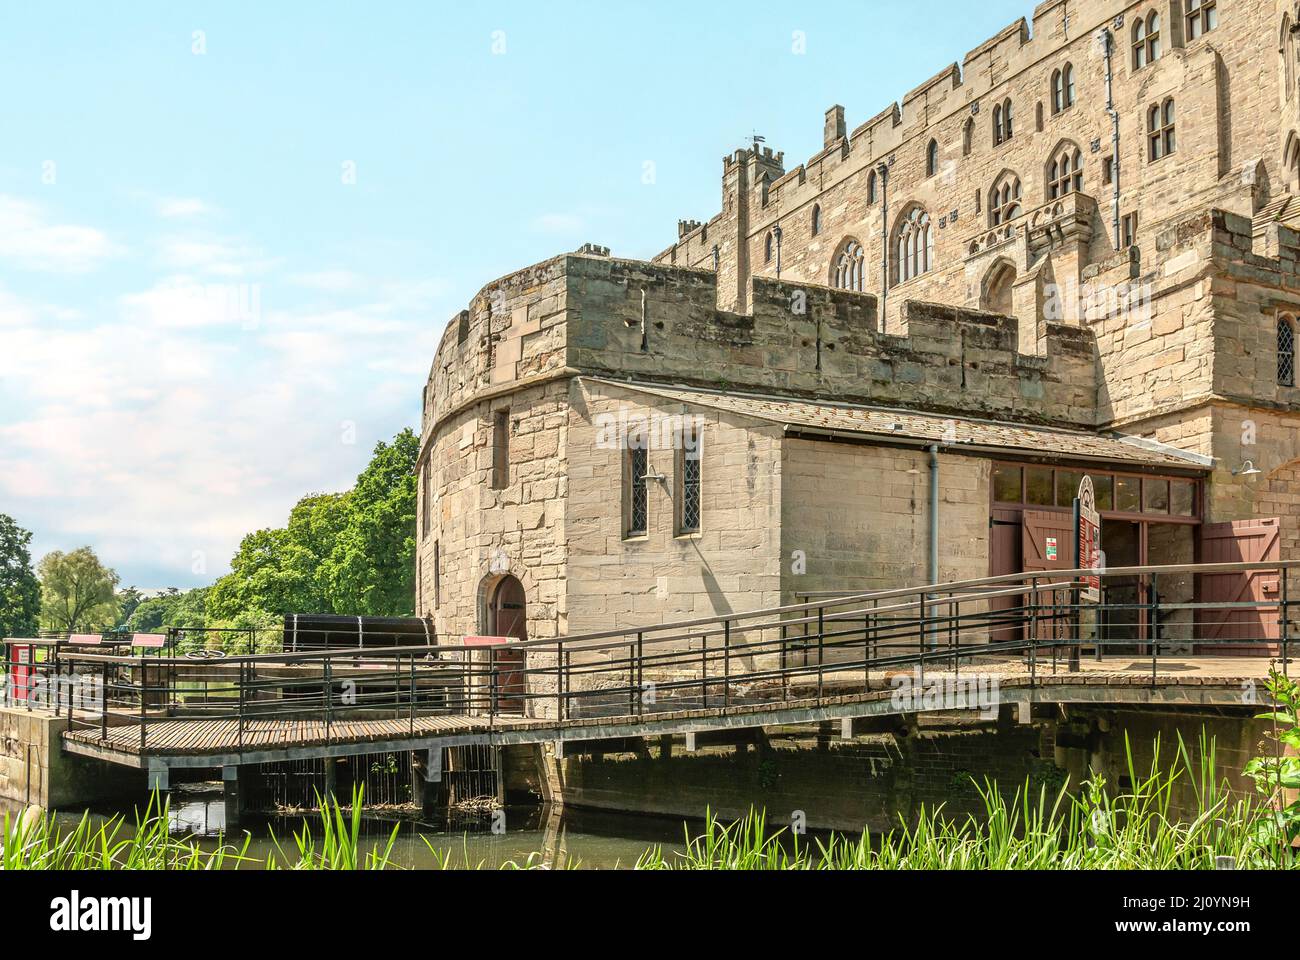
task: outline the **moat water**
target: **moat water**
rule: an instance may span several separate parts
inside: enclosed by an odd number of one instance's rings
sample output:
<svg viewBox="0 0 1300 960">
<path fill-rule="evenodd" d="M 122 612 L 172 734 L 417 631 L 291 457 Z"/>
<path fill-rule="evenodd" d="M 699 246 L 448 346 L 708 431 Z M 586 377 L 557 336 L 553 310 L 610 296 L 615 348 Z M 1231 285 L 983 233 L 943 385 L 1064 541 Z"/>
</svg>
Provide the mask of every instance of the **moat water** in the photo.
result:
<svg viewBox="0 0 1300 960">
<path fill-rule="evenodd" d="M 442 866 L 492 869 L 510 865 L 547 868 L 632 869 L 645 850 L 660 845 L 666 854 L 683 849 L 687 824 L 679 819 L 530 806 L 493 811 L 457 811 L 437 820 L 422 819 L 406 808 L 370 809 L 363 814 L 363 852 L 373 847 L 383 851 L 395 826 L 399 829 L 389 857 L 393 867 L 428 870 Z M 237 830 L 227 829 L 220 783 L 206 788 L 197 784 L 173 793 L 169 812 L 172 832 L 210 850 L 223 843 L 239 847 L 249 838 L 242 869 L 257 869 L 271 859 L 288 866 L 297 860 L 296 834 L 309 827 L 313 839 L 321 836 L 320 814 L 314 811 L 268 815 L 245 814 Z M 134 807 L 90 809 L 89 813 L 97 822 L 119 816 L 123 819 L 122 836 L 128 836 L 136 819 Z M 68 829 L 78 822 L 82 814 L 63 810 L 55 814 L 57 821 Z M 22 805 L 0 800 L 0 815 L 21 813 Z M 700 824 L 689 824 L 694 835 Z"/>
</svg>

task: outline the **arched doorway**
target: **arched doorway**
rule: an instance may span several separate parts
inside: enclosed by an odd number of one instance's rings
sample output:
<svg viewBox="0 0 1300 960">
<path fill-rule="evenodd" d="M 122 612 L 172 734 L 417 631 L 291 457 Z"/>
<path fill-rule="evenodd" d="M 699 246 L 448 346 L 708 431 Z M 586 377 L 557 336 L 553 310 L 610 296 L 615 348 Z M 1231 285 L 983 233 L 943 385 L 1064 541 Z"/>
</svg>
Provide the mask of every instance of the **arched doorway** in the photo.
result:
<svg viewBox="0 0 1300 960">
<path fill-rule="evenodd" d="M 487 607 L 487 631 L 491 636 L 508 637 L 518 641 L 527 640 L 526 597 L 522 583 L 513 575 L 504 575 L 490 589 Z"/>
<path fill-rule="evenodd" d="M 1007 260 L 1000 260 L 986 274 L 982 286 L 980 304 L 982 310 L 1006 316 L 1012 316 L 1013 304 L 1012 289 L 1017 276 L 1016 268 Z"/>
<path fill-rule="evenodd" d="M 494 646 L 491 661 L 496 667 L 496 680 L 491 697 L 494 712 L 524 714 L 527 687 L 525 655 L 523 649 L 511 649 L 513 643 L 528 640 L 526 596 L 523 585 L 517 577 L 507 574 L 485 580 L 481 588 L 482 605 L 480 621 L 486 637 L 478 639 Z M 499 645 L 503 638 L 506 642 L 505 646 Z"/>
</svg>

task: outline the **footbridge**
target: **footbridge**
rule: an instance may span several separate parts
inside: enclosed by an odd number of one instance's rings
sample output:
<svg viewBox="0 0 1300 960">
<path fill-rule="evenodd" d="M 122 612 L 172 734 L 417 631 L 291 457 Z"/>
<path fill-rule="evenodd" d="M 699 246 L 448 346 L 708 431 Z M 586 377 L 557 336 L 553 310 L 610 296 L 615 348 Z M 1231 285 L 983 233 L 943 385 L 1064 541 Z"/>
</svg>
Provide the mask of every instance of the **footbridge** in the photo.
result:
<svg viewBox="0 0 1300 960">
<path fill-rule="evenodd" d="M 149 771 L 153 784 L 166 787 L 170 771 L 403 751 L 429 751 L 425 776 L 436 779 L 445 747 L 552 744 L 557 754 L 603 750 L 651 737 L 684 736 L 687 751 L 772 726 L 820 724 L 833 735 L 848 736 L 876 721 L 938 712 L 1000 715 L 1020 723 L 1064 703 L 1241 708 L 1255 703 L 1270 667 L 1287 672 L 1296 612 L 1290 581 L 1300 561 L 1053 571 L 838 596 L 804 595 L 796 604 L 724 616 L 504 645 L 467 646 L 459 638 L 376 648 L 295 649 L 281 637 L 254 654 L 207 648 L 185 654 L 169 649 L 90 653 L 64 638 L 6 641 L 5 705 L 65 717 L 64 751 Z"/>
</svg>

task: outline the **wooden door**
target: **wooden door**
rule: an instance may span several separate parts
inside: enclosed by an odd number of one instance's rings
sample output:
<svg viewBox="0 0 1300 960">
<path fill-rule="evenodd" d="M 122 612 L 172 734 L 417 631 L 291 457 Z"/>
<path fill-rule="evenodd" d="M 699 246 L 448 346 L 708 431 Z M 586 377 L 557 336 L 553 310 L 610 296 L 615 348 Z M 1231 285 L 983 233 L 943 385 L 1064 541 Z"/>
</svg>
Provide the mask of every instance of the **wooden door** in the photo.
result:
<svg viewBox="0 0 1300 960">
<path fill-rule="evenodd" d="M 990 520 L 990 577 L 1022 573 L 1022 540 L 1020 511 L 993 509 Z M 1023 596 L 1009 596 L 991 598 L 988 602 L 991 616 L 990 641 L 994 643 L 1017 640 L 1023 635 L 1019 619 L 1019 608 L 1023 602 Z M 1003 626 L 996 626 L 999 616 L 1016 622 Z M 1006 587 L 995 587 L 1000 590 Z"/>
<path fill-rule="evenodd" d="M 1277 606 L 1263 606 L 1252 608 L 1209 608 L 1198 611 L 1198 639 L 1212 642 L 1200 644 L 1199 652 L 1259 656 L 1277 654 L 1278 646 L 1267 642 L 1249 643 L 1244 641 L 1275 641 L 1280 639 Z M 1207 524 L 1201 527 L 1198 561 L 1205 563 L 1268 562 L 1280 560 L 1280 521 L 1276 518 Z M 1198 575 L 1195 596 L 1203 603 L 1261 603 L 1279 600 L 1279 573 L 1276 569 L 1243 572 Z M 1212 641 L 1236 641 L 1231 644 L 1216 644 Z"/>
<path fill-rule="evenodd" d="M 521 582 L 513 576 L 506 576 L 496 587 L 492 595 L 490 628 L 493 635 L 519 641 L 527 640 L 526 596 Z M 496 649 L 493 656 L 498 672 L 498 710 L 509 713 L 523 712 L 526 683 L 524 672 L 525 653 L 506 645 Z"/>
<path fill-rule="evenodd" d="M 1026 511 L 1022 515 L 1022 569 L 1026 572 L 1076 569 L 1073 514 L 1065 511 Z M 1038 593 L 1038 606 L 1050 608 L 1040 612 L 1037 635 L 1040 640 L 1056 637 L 1064 637 L 1070 626 L 1070 613 L 1065 607 L 1072 600 L 1067 590 L 1061 590 L 1054 593 Z M 1051 610 L 1053 603 L 1062 605 L 1061 609 Z"/>
</svg>

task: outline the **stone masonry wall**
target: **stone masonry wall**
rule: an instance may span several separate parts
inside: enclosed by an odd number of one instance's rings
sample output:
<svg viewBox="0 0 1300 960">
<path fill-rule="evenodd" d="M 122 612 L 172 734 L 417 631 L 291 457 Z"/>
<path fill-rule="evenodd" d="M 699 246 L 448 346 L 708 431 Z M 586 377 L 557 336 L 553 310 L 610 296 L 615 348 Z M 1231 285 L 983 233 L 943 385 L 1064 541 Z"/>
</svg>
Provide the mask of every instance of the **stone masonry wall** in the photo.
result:
<svg viewBox="0 0 1300 960">
<path fill-rule="evenodd" d="M 608 384 L 583 379 L 575 382 L 568 432 L 568 499 L 566 508 L 568 621 L 570 634 L 707 617 L 780 605 L 781 452 L 780 427 L 748 418 L 652 398 Z M 677 452 L 662 431 L 648 453 L 649 471 L 665 476 L 665 483 L 648 483 L 648 528 L 645 536 L 625 537 L 623 493 L 625 450 L 607 440 L 625 435 L 627 425 L 655 431 L 658 424 L 672 431 L 683 415 L 699 425 L 701 441 L 701 528 L 698 534 L 678 534 L 674 505 Z"/>
<path fill-rule="evenodd" d="M 797 593 L 826 591 L 856 592 L 918 585 L 928 583 L 930 466 L 927 451 L 787 438 L 783 444 L 782 567 L 785 602 L 793 602 Z M 989 460 L 940 453 L 941 581 L 971 579 L 988 575 Z M 807 572 L 796 573 L 794 551 L 802 551 Z"/>
</svg>

